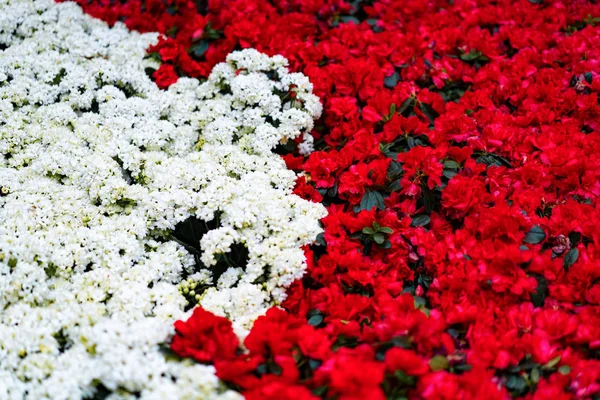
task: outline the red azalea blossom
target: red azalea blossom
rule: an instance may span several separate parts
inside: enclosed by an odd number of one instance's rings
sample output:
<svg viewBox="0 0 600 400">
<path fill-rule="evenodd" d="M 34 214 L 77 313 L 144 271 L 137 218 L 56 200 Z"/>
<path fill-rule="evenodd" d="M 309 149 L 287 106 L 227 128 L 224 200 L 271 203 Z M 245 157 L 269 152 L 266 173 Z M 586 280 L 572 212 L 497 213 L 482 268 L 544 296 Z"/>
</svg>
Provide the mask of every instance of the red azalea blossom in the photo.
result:
<svg viewBox="0 0 600 400">
<path fill-rule="evenodd" d="M 170 346 L 174 352 L 183 357 L 191 357 L 200 362 L 212 362 L 217 359 L 228 358 L 233 357 L 236 353 L 239 343 L 237 336 L 233 332 L 231 322 L 226 318 L 217 316 L 197 306 L 190 318 L 186 321 L 175 321 L 175 327 L 176 333 Z"/>
</svg>

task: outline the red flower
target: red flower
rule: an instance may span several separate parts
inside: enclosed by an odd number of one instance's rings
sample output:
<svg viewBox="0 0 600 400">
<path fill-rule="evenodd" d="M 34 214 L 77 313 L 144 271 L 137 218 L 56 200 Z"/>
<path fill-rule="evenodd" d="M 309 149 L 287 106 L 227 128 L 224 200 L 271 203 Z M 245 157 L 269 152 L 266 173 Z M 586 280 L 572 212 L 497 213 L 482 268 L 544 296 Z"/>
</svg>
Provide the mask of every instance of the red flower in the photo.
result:
<svg viewBox="0 0 600 400">
<path fill-rule="evenodd" d="M 430 370 L 428 363 L 416 354 L 415 352 L 396 347 L 387 351 L 385 355 L 385 360 L 386 368 L 389 372 L 393 373 L 398 370 L 401 370 L 409 375 L 415 375 L 417 376 L 426 374 Z"/>
<path fill-rule="evenodd" d="M 191 317 L 186 321 L 175 321 L 175 327 L 176 333 L 171 344 L 171 349 L 180 356 L 185 357 L 191 357 L 200 362 L 212 362 L 218 359 L 226 359 L 235 356 L 239 343 L 237 336 L 234 334 L 231 323 L 228 319 L 218 316 L 216 316 L 200 307 L 196 307 Z"/>
<path fill-rule="evenodd" d="M 155 81 L 159 88 L 164 89 L 176 82 L 178 80 L 178 76 L 173 65 L 164 63 L 153 73 L 153 77 Z"/>
<path fill-rule="evenodd" d="M 316 188 L 328 188 L 334 185 L 335 179 L 334 173 L 338 167 L 334 157 L 337 155 L 330 153 L 329 154 L 322 152 L 312 152 L 308 159 L 303 165 L 305 171 L 311 174 L 311 178 L 316 184 Z"/>
<path fill-rule="evenodd" d="M 323 196 L 312 186 L 308 185 L 304 176 L 300 176 L 296 181 L 296 185 L 295 185 L 293 193 L 307 200 L 315 202 L 322 202 Z"/>
<path fill-rule="evenodd" d="M 312 400 L 319 399 L 319 397 L 313 395 L 310 390 L 303 386 L 286 384 L 281 382 L 272 382 L 268 384 L 243 393 L 246 400 L 276 400 L 285 399 L 308 400 Z"/>
<path fill-rule="evenodd" d="M 384 364 L 377 362 L 373 360 L 374 356 L 369 346 L 360 346 L 355 349 L 340 349 L 335 356 L 322 365 L 316 372 L 314 379 L 317 385 L 327 385 L 329 388 L 328 396 L 336 396 L 340 399 L 383 399 L 385 398 L 380 385 L 383 381 L 385 368 Z"/>
</svg>

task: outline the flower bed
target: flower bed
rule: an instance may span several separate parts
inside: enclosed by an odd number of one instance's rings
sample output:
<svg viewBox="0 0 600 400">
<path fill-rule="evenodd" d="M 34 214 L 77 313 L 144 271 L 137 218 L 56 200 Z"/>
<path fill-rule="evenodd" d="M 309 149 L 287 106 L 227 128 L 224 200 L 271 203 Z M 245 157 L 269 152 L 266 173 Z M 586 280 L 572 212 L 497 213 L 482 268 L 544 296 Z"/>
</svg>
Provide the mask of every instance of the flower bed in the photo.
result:
<svg viewBox="0 0 600 400">
<path fill-rule="evenodd" d="M 2 67 L 28 71 L 21 79 L 1 79 L 3 105 L 0 240 L 4 307 L 0 379 L 9 380 L 16 390 L 60 399 L 50 364 L 62 359 L 73 388 L 70 396 L 122 396 L 235 397 L 238 391 L 248 399 L 410 399 L 593 399 L 600 396 L 600 247 L 598 234 L 600 182 L 600 76 L 600 5 L 583 0 L 419 1 L 266 0 L 146 1 L 77 0 L 84 11 L 115 26 L 112 30 L 79 15 L 72 3 L 64 4 L 65 24 L 75 18 L 89 40 L 73 53 L 81 59 L 72 79 L 94 83 L 94 72 L 106 67 L 111 89 L 93 87 L 94 96 L 61 79 L 59 43 L 81 40 L 47 23 L 57 41 L 47 52 L 47 63 L 36 63 L 26 35 L 37 36 L 21 18 L 0 18 L 0 43 L 20 61 Z M 34 16 L 37 3 L 56 11 L 46 2 L 3 2 L 2 7 Z M 98 96 L 125 96 L 126 110 L 101 104 Z M 82 315 L 100 316 L 86 327 L 68 321 L 74 308 Z M 102 229 L 102 236 L 76 235 L 72 229 L 89 223 Z M 157 349 L 172 336 L 170 361 Z M 36 98 L 27 85 L 46 81 Z M 68 141 L 78 165 L 65 162 Z M 94 53 L 97 42 L 119 50 Z M 53 94 L 52 107 L 45 107 L 43 93 Z M 260 97 L 272 98 L 278 107 L 264 106 Z M 87 251 L 61 251 L 73 243 Z M 95 95 L 100 114 L 89 112 Z M 297 73 L 286 73 L 281 55 Z M 201 227 L 190 215 L 212 224 Z M 254 205 L 251 221 L 242 217 Z M 314 222 L 322 217 L 323 234 Z M 96 370 L 83 374 L 82 364 Z M 303 115 L 279 116 L 291 110 Z"/>
</svg>

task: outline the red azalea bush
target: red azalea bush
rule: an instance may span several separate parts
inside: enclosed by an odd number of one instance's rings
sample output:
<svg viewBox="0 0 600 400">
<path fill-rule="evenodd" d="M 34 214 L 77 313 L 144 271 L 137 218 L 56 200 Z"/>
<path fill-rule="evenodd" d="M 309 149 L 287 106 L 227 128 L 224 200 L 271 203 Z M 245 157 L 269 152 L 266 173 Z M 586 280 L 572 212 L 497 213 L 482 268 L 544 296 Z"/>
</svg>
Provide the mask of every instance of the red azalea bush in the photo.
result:
<svg viewBox="0 0 600 400">
<path fill-rule="evenodd" d="M 597 205 L 600 192 L 600 27 L 600 3 L 580 0 L 354 0 L 213 0 L 207 1 L 159 0 L 132 1 L 78 0 L 86 11 L 111 23 L 122 19 L 131 29 L 162 32 L 167 36 L 148 52 L 163 63 L 157 71 L 150 71 L 160 87 L 167 87 L 181 76 L 202 77 L 232 49 L 250 47 L 289 58 L 291 68 L 308 74 L 326 110 L 313 132 L 316 150 L 304 160 L 292 148 L 279 148 L 290 168 L 302 172 L 296 187 L 297 195 L 326 204 L 329 211 L 318 245 L 305 249 L 309 267 L 305 277 L 289 288 L 287 302 L 258 319 L 244 344 L 248 351 L 238 355 L 228 323 L 197 310 L 188 323 L 178 322 L 172 350 L 203 362 L 214 362 L 220 378 L 252 399 L 300 398 L 373 399 L 504 399 L 512 396 L 527 399 L 584 399 L 600 397 L 600 209 Z"/>
</svg>

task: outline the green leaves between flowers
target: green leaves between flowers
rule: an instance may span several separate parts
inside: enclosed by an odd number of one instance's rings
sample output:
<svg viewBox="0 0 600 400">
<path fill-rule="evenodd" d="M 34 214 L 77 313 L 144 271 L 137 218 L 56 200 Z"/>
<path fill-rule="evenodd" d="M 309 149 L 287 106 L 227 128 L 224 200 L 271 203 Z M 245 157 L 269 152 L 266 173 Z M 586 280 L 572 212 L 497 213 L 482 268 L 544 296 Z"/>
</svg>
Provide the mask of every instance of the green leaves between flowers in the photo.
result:
<svg viewBox="0 0 600 400">
<path fill-rule="evenodd" d="M 386 188 L 388 192 L 392 192 L 397 191 L 401 189 L 400 178 L 402 177 L 404 170 L 403 172 L 402 164 L 396 161 L 392 161 L 388 169 L 387 174 L 387 178 L 390 182 Z"/>
<path fill-rule="evenodd" d="M 464 53 L 459 56 L 461 60 L 472 65 L 476 68 L 479 68 L 489 62 L 489 58 L 480 51 L 473 49 L 468 53 Z"/>
<path fill-rule="evenodd" d="M 526 355 L 518 365 L 496 371 L 496 376 L 500 377 L 500 381 L 513 396 L 522 396 L 528 393 L 534 393 L 538 384 L 542 379 L 546 379 L 557 371 L 565 376 L 572 370 L 567 364 L 557 368 L 562 356 L 557 356 L 545 364 L 542 365 L 533 361 L 531 355 Z"/>
<path fill-rule="evenodd" d="M 211 22 L 209 21 L 205 27 L 204 30 L 202 37 L 206 39 L 215 40 L 221 38 L 223 32 L 212 28 Z"/>
<path fill-rule="evenodd" d="M 417 215 L 412 218 L 411 226 L 415 227 L 424 226 L 430 223 L 430 218 L 429 216 L 424 214 L 419 214 L 421 215 Z"/>
<path fill-rule="evenodd" d="M 190 54 L 196 59 L 200 59 L 208 49 L 209 48 L 209 44 L 206 40 L 202 40 L 200 41 L 192 44 L 189 49 Z"/>
<path fill-rule="evenodd" d="M 413 97 L 409 97 L 404 101 L 398 109 L 398 113 L 405 116 L 404 114 L 410 107 L 414 103 L 415 99 Z"/>
<path fill-rule="evenodd" d="M 314 310 L 310 310 L 307 314 L 307 320 L 308 324 L 314 327 L 318 327 L 321 326 L 324 320 L 324 316 L 321 312 L 321 311 L 317 309 L 312 309 Z"/>
<path fill-rule="evenodd" d="M 422 201 L 425 208 L 426 213 L 430 213 L 436 209 L 440 203 L 441 199 L 441 189 L 439 186 L 434 189 L 430 189 L 424 181 L 421 185 L 422 195 Z"/>
<path fill-rule="evenodd" d="M 442 355 L 436 355 L 429 360 L 429 365 L 432 371 L 440 371 L 448 369 L 449 365 L 449 363 L 447 359 Z"/>
<path fill-rule="evenodd" d="M 355 212 L 359 212 L 363 210 L 371 210 L 374 206 L 381 210 L 385 209 L 384 198 L 380 193 L 376 191 L 370 191 L 368 190 L 363 196 L 357 210 L 355 206 Z"/>
<path fill-rule="evenodd" d="M 482 53 L 481 52 L 474 49 L 473 49 L 468 53 L 464 53 L 460 55 L 460 59 L 464 61 L 473 61 L 477 59 L 482 56 Z"/>
<path fill-rule="evenodd" d="M 531 275 L 537 280 L 538 284 L 535 292 L 530 294 L 530 299 L 532 303 L 535 307 L 541 307 L 543 306 L 548 293 L 548 286 L 546 278 L 544 276 L 536 274 Z"/>
<path fill-rule="evenodd" d="M 282 374 L 282 369 L 274 360 L 270 359 L 269 359 L 264 363 L 259 365 L 256 369 L 256 373 L 260 376 L 267 374 L 273 374 L 278 376 Z"/>
<path fill-rule="evenodd" d="M 510 375 L 507 379 L 504 384 L 507 389 L 512 393 L 510 394 L 518 395 L 522 395 L 527 393 L 528 386 L 527 383 L 523 377 L 515 375 Z"/>
<path fill-rule="evenodd" d="M 220 222 L 220 215 L 218 212 L 211 221 L 206 222 L 195 217 L 191 217 L 177 224 L 174 230 L 169 232 L 170 238 L 181 245 L 194 256 L 196 267 L 193 271 L 197 271 L 203 268 L 203 264 L 201 260 L 202 250 L 200 245 L 200 241 L 207 232 L 219 226 Z M 243 243 L 234 243 L 228 252 L 216 255 L 217 263 L 211 268 L 213 284 L 217 284 L 220 277 L 228 268 L 233 267 L 245 268 L 249 258 L 249 251 Z M 184 273 L 183 279 L 187 277 Z"/>
<path fill-rule="evenodd" d="M 384 227 L 380 226 L 377 222 L 373 222 L 373 227 L 366 227 L 362 229 L 362 234 L 366 235 L 368 240 L 372 241 L 384 248 L 389 248 L 392 244 L 387 241 L 385 235 L 393 233 L 392 229 L 388 227 Z"/>
<path fill-rule="evenodd" d="M 459 164 L 456 161 L 452 160 L 445 160 L 443 164 L 445 169 L 453 169 L 455 170 L 459 168 Z"/>
<path fill-rule="evenodd" d="M 443 176 L 447 178 L 448 179 L 450 179 L 455 176 L 460 168 L 460 166 L 456 161 L 452 160 L 445 160 L 443 164 L 444 167 L 443 172 Z"/>
<path fill-rule="evenodd" d="M 384 78 L 384 86 L 391 89 L 395 87 L 399 81 L 400 79 L 400 75 L 396 70 L 391 76 L 387 77 Z"/>
<path fill-rule="evenodd" d="M 470 90 L 471 85 L 462 81 L 461 79 L 457 81 L 446 81 L 444 87 L 438 91 L 446 103 L 451 102 L 458 102 L 462 97 L 466 91 Z M 466 110 L 465 112 L 468 116 L 474 111 L 472 110 Z"/>
<path fill-rule="evenodd" d="M 397 370 L 392 374 L 388 373 L 382 385 L 387 400 L 408 400 L 408 392 L 416 386 L 416 377 L 408 375 L 403 370 Z"/>
<path fill-rule="evenodd" d="M 564 365 L 560 367 L 559 366 L 558 371 L 563 375 L 568 375 L 571 371 L 571 367 L 567 365 Z"/>
<path fill-rule="evenodd" d="M 417 146 L 431 146 L 429 139 L 426 135 L 422 135 L 414 136 L 406 134 L 396 138 L 393 142 L 387 143 L 380 143 L 380 150 L 385 156 L 396 160 L 399 153 L 406 152 L 413 148 Z"/>
<path fill-rule="evenodd" d="M 497 154 L 491 153 L 475 153 L 472 155 L 476 156 L 476 162 L 480 164 L 484 164 L 488 166 L 504 166 L 512 169 L 512 164 L 508 160 L 501 156 Z"/>
<path fill-rule="evenodd" d="M 526 236 L 524 240 L 526 243 L 533 244 L 537 244 L 541 242 L 545 239 L 546 235 L 543 229 L 537 225 L 534 225 L 531 229 L 526 235 Z"/>
<path fill-rule="evenodd" d="M 423 113 L 430 121 L 430 125 L 434 124 L 435 119 L 439 117 L 439 113 L 430 105 L 425 103 L 419 102 L 419 107 Z"/>
<path fill-rule="evenodd" d="M 389 112 L 387 115 L 383 117 L 383 121 L 384 123 L 392 119 L 393 117 L 396 113 L 396 105 L 393 103 L 390 105 Z"/>
<path fill-rule="evenodd" d="M 571 248 L 566 254 L 564 258 L 563 263 L 564 268 L 568 271 L 571 266 L 577 261 L 579 254 L 579 252 L 577 248 Z"/>
<path fill-rule="evenodd" d="M 560 355 L 552 359 L 541 368 L 545 369 L 551 369 L 555 367 L 559 362 L 561 358 L 561 356 Z"/>
</svg>

